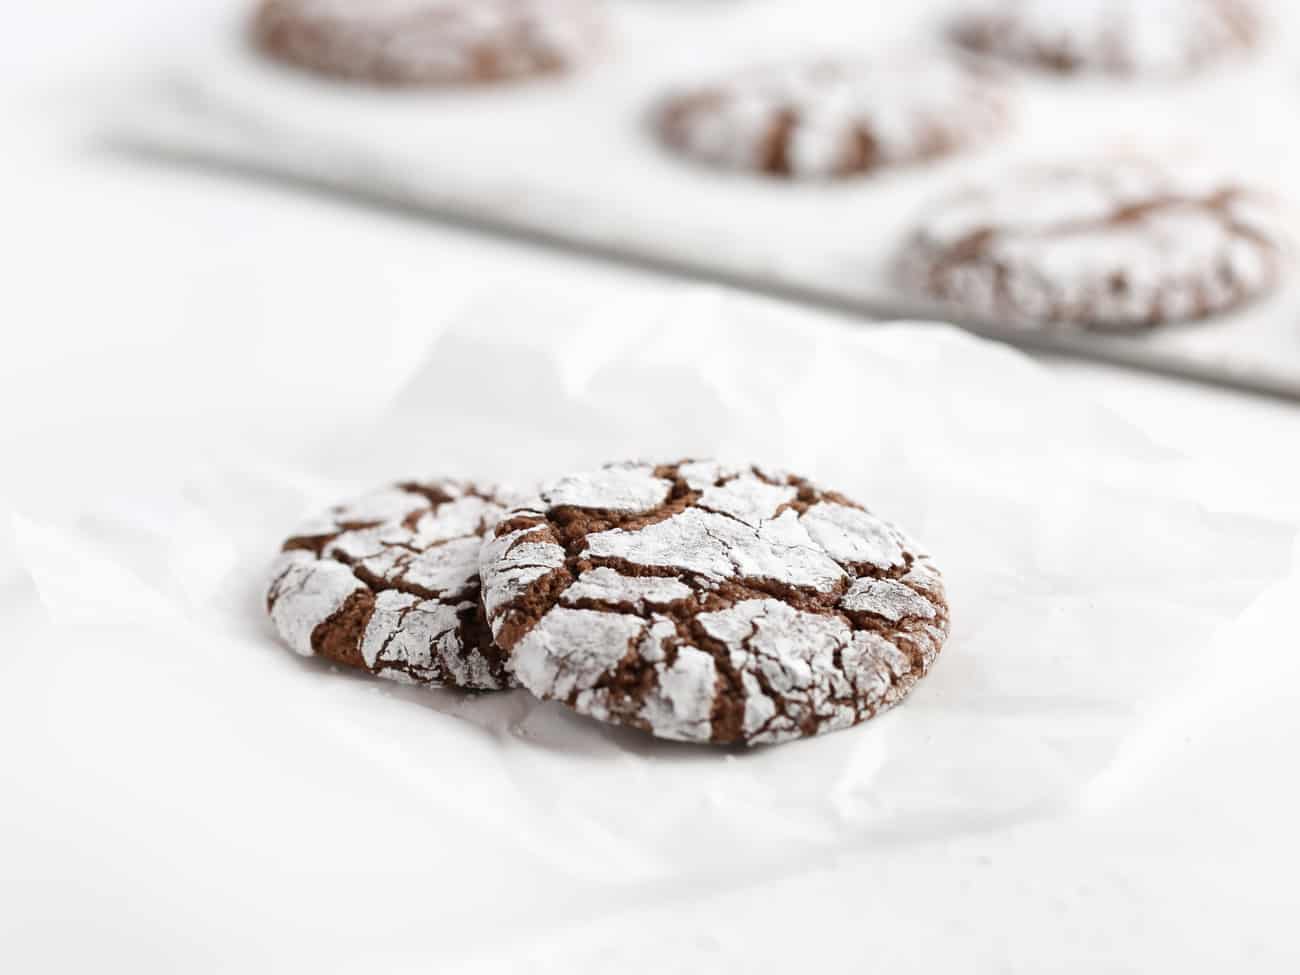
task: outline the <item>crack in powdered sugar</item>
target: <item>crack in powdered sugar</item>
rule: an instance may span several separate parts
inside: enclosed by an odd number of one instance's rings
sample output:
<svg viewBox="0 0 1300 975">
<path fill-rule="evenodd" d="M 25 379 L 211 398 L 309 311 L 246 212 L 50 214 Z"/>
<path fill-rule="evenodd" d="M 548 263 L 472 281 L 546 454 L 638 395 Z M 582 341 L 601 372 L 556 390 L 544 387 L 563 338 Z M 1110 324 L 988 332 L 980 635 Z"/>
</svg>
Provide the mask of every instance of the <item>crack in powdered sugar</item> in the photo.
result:
<svg viewBox="0 0 1300 975">
<path fill-rule="evenodd" d="M 400 682 L 495 690 L 511 685 L 503 653 L 494 644 L 480 613 L 478 559 L 483 540 L 510 504 L 499 492 L 449 480 L 425 483 L 408 483 L 386 488 L 335 508 L 306 524 L 286 542 L 273 567 L 267 600 L 269 613 L 284 642 L 301 655 L 319 654 Z"/>
<path fill-rule="evenodd" d="M 925 555 L 897 529 L 842 497 L 784 473 L 694 461 L 677 464 L 623 464 L 563 479 L 532 502 L 507 514 L 483 547 L 481 566 L 486 617 L 521 683 L 540 697 L 564 702 L 581 713 L 676 740 L 763 743 L 823 733 L 867 720 L 901 700 L 932 664 L 947 635 L 948 618 L 941 577 Z"/>
</svg>

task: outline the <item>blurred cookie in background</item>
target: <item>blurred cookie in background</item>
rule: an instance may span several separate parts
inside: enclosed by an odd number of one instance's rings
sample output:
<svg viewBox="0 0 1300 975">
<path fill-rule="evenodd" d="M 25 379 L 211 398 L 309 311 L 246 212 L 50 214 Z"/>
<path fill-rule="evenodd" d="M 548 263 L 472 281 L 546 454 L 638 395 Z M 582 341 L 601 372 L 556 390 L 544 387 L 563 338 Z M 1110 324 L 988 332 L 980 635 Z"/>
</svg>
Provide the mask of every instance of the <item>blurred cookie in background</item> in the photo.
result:
<svg viewBox="0 0 1300 975">
<path fill-rule="evenodd" d="M 1274 200 L 1235 181 L 1172 170 L 1153 161 L 1126 157 L 1012 171 L 990 185 L 966 188 L 938 202 L 922 218 L 901 251 L 897 271 L 904 288 L 923 297 L 944 301 L 976 317 L 1027 326 L 1069 326 L 1102 331 L 1125 331 L 1202 318 L 1241 307 L 1273 289 L 1281 273 L 1285 240 Z"/>
<path fill-rule="evenodd" d="M 753 171 L 794 179 L 826 179 L 863 174 L 882 167 L 922 162 L 992 139 L 1005 130 L 1009 114 L 1008 93 L 989 70 L 949 58 L 924 56 L 873 63 L 831 59 L 750 69 L 728 79 L 672 95 L 660 107 L 655 120 L 661 137 L 669 146 L 700 161 L 724 168 Z"/>
<path fill-rule="evenodd" d="M 603 33 L 599 13 L 592 0 L 262 0 L 253 19 L 253 37 L 259 48 L 276 59 L 332 77 L 386 85 L 450 85 L 492 82 L 568 71 L 589 56 Z"/>
<path fill-rule="evenodd" d="M 966 49 L 1061 73 L 1089 72 L 1123 76 L 1172 76 L 1190 73 L 1227 55 L 1254 47 L 1262 29 L 1256 0 L 989 0 L 973 11 L 959 17 L 952 27 L 953 38 Z"/>
</svg>

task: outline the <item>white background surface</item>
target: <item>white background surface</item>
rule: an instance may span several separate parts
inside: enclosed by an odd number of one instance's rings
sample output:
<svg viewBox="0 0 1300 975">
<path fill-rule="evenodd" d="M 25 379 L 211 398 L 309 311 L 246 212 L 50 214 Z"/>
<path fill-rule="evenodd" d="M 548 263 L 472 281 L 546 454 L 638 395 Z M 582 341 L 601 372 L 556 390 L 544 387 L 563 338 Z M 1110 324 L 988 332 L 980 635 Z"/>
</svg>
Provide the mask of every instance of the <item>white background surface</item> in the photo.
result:
<svg viewBox="0 0 1300 975">
<path fill-rule="evenodd" d="M 0 535 L 0 607 L 4 608 L 0 714 L 5 774 L 0 781 L 0 956 L 16 972 L 131 967 L 141 971 L 428 970 L 432 959 L 457 957 L 466 971 L 504 970 L 522 955 L 544 970 L 783 970 L 833 958 L 900 971 L 1145 971 L 1294 971 L 1298 791 L 1291 761 L 1300 726 L 1293 703 L 1300 662 L 1289 626 L 1298 580 L 1280 583 L 1223 638 L 1231 677 L 1169 707 L 1081 808 L 1065 819 L 928 842 L 923 840 L 770 871 L 632 888 L 595 879 L 555 897 L 541 867 L 443 835 L 429 837 L 393 807 L 376 803 L 363 822 L 330 818 L 338 796 L 295 789 L 308 743 L 293 736 L 244 743 L 262 757 L 245 767 L 229 767 L 227 744 L 250 732 L 225 681 L 210 681 L 180 641 L 167 683 L 192 692 L 160 699 L 155 659 L 132 658 L 135 631 L 89 623 L 54 628 L 32 601 L 33 583 Z M 208 450 L 299 448 L 357 410 L 351 389 L 381 390 L 405 379 L 436 323 L 473 289 L 529 283 L 578 295 L 657 285 L 639 276 L 258 187 L 140 165 L 102 151 L 87 137 L 105 94 L 87 79 L 156 50 L 185 31 L 186 7 L 135 0 L 111 5 L 54 2 L 8 12 L 0 91 L 7 123 L 0 137 L 7 276 L 0 298 L 6 353 L 0 360 L 1 433 L 7 498 L 24 511 L 125 490 L 133 463 Z M 1076 364 L 1049 364 L 1065 389 L 1106 403 L 1156 440 L 1185 452 L 1209 507 L 1300 520 L 1300 409 Z M 457 904 L 501 900 L 504 932 L 488 918 L 462 916 Z M 420 843 L 418 873 L 394 836 Z M 336 841 L 357 831 L 375 835 L 374 846 Z M 364 802 L 368 782 L 357 779 L 347 808 Z"/>
</svg>

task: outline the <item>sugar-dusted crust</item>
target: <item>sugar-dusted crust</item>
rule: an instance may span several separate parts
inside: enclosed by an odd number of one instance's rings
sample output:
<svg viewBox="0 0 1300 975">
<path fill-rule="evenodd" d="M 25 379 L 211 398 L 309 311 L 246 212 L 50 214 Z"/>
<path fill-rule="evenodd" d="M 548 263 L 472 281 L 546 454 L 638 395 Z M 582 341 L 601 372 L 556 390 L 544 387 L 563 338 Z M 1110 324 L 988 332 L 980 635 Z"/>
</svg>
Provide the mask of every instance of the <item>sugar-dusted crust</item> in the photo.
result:
<svg viewBox="0 0 1300 975">
<path fill-rule="evenodd" d="M 942 56 L 912 56 L 879 63 L 830 60 L 762 67 L 667 98 L 656 118 L 665 143 L 688 155 L 714 165 L 803 179 L 820 179 L 849 176 L 888 166 L 913 163 L 947 154 L 995 136 L 1004 130 L 1008 109 L 1005 93 L 985 71 Z"/>
<path fill-rule="evenodd" d="M 253 34 L 257 45 L 274 57 L 326 75 L 381 84 L 430 85 L 487 82 L 567 71 L 588 56 L 602 34 L 601 19 L 592 0 L 262 0 L 254 19 Z"/>
<path fill-rule="evenodd" d="M 483 539 L 511 503 L 498 489 L 449 480 L 397 484 L 330 509 L 325 515 L 301 527 L 287 542 L 273 565 L 267 599 L 268 610 L 280 636 L 293 650 L 304 655 L 317 654 L 400 682 L 494 690 L 512 685 L 502 651 L 495 645 L 481 613 L 478 554 Z"/>
<path fill-rule="evenodd" d="M 1061 73 L 1090 72 L 1118 75 L 1167 76 L 1189 73 L 1227 55 L 1256 45 L 1262 25 L 1256 0 L 990 0 L 974 10 L 965 11 L 953 24 L 952 35 L 965 48 Z"/>
<path fill-rule="evenodd" d="M 844 497 L 789 474 L 686 460 L 670 464 L 621 464 L 559 480 L 504 517 L 481 551 L 483 598 L 487 619 L 520 682 L 540 698 L 558 700 L 586 715 L 682 741 L 759 744 L 819 734 L 859 723 L 898 703 L 928 670 L 948 635 L 948 610 L 941 577 L 927 556 L 897 529 Z"/>
<path fill-rule="evenodd" d="M 964 189 L 936 203 L 922 218 L 902 250 L 897 270 L 903 285 L 916 293 L 952 303 L 974 315 L 1029 327 L 1060 325 L 1119 331 L 1202 318 L 1241 306 L 1271 290 L 1281 274 L 1283 239 L 1275 208 L 1264 196 L 1232 181 L 1190 176 L 1141 159 L 1119 158 L 1009 172 L 998 183 Z"/>
</svg>

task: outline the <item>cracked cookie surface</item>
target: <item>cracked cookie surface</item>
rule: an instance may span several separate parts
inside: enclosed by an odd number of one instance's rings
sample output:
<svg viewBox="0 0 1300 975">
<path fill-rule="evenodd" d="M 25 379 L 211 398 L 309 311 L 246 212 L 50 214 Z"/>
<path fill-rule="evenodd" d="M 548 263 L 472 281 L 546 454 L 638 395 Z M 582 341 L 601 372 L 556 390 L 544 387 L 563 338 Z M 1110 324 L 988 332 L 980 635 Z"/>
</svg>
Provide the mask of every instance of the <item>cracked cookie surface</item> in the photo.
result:
<svg viewBox="0 0 1300 975">
<path fill-rule="evenodd" d="M 563 72 L 588 57 L 602 32 L 597 10 L 590 0 L 263 0 L 254 18 L 253 37 L 261 49 L 276 58 L 322 74 L 378 84 L 405 85 L 467 84 Z"/>
<path fill-rule="evenodd" d="M 452 480 L 401 483 L 334 507 L 290 536 L 273 565 L 267 597 L 267 609 L 280 636 L 297 654 L 321 656 L 404 683 L 486 690 L 514 686 L 505 666 L 505 655 L 495 644 L 481 612 L 478 554 L 483 540 L 515 499 L 496 489 Z"/>
<path fill-rule="evenodd" d="M 1256 0 L 999 0 L 960 17 L 953 26 L 953 38 L 967 49 L 1062 73 L 1091 72 L 1119 75 L 1169 76 L 1188 73 L 1233 52 L 1255 46 L 1262 28 Z"/>
<path fill-rule="evenodd" d="M 821 179 L 861 174 L 884 166 L 912 163 L 949 154 L 1003 130 L 1008 107 L 1003 93 L 986 72 L 943 57 L 921 57 L 877 63 L 829 60 L 754 68 L 730 79 L 668 98 L 657 115 L 662 140 L 684 154 L 720 167 L 757 171 L 790 178 Z"/>
<path fill-rule="evenodd" d="M 582 714 L 682 741 L 753 744 L 779 742 L 841 729 L 871 718 L 902 700 L 933 663 L 948 634 L 949 616 L 941 576 L 929 558 L 896 528 L 844 497 L 789 474 L 700 461 L 665 464 L 623 463 L 552 482 L 534 499 L 506 514 L 484 544 L 480 563 L 486 617 L 519 682 L 543 699 L 559 700 Z"/>
<path fill-rule="evenodd" d="M 930 207 L 901 251 L 897 268 L 901 285 L 921 295 L 948 302 L 978 316 L 1026 326 L 1062 325 L 1114 332 L 1147 328 L 1163 323 L 1199 319 L 1240 307 L 1272 290 L 1281 272 L 1284 237 L 1272 202 L 1265 195 L 1228 180 L 1177 174 L 1149 160 L 1122 158 L 1010 172 L 997 183 L 962 190 Z"/>
</svg>

